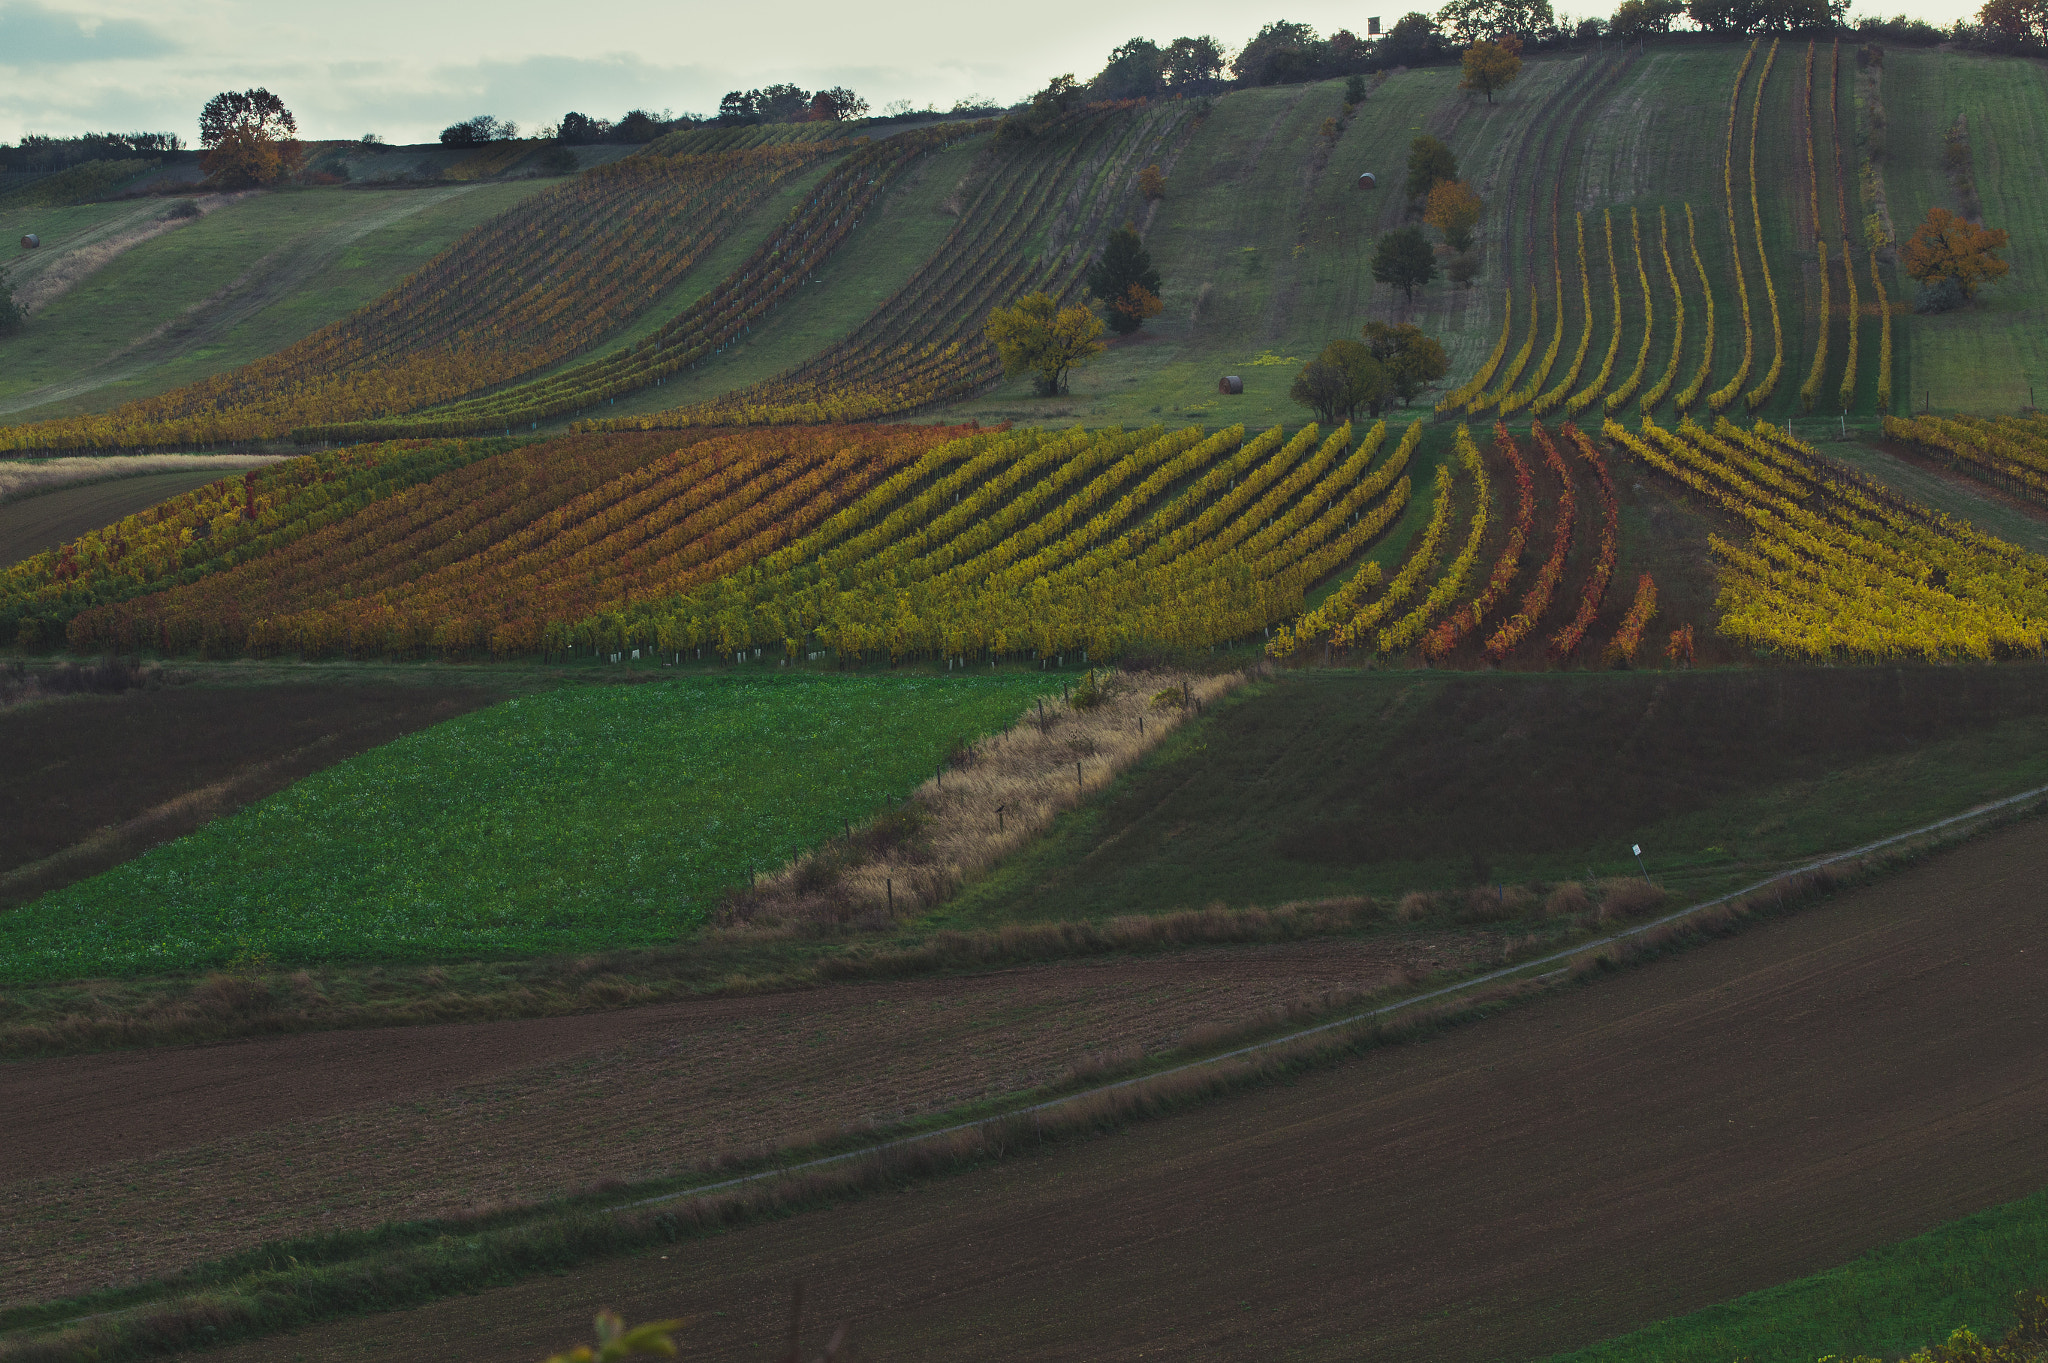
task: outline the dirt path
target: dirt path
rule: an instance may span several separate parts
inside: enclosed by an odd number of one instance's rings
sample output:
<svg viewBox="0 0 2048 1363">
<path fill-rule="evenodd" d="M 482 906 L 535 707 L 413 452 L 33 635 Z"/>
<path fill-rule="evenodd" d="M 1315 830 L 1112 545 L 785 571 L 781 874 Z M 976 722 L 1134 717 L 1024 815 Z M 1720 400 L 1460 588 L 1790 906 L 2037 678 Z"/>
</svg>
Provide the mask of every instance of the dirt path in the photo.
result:
<svg viewBox="0 0 2048 1363">
<path fill-rule="evenodd" d="M 210 1363 L 430 1355 L 455 1360 L 528 1361 L 574 1340 L 600 1304 L 639 1318 L 688 1315 L 687 1357 L 744 1357 L 774 1349 L 791 1279 L 810 1283 L 815 1321 L 854 1318 L 866 1356 L 881 1358 L 1346 1358 L 1468 1360 L 1539 1357 L 1807 1273 L 2048 1184 L 2048 1072 L 2038 1062 L 2048 1043 L 2048 936 L 2037 883 L 2048 854 L 2048 823 L 2020 826 L 1816 910 L 1439 1038 L 1103 1139 L 783 1221 L 422 1308 L 205 1354 Z"/>
<path fill-rule="evenodd" d="M 1241 1021 L 1312 994 L 1369 987 L 1409 960 L 1428 967 L 1464 962 L 1476 939 L 1434 934 L 1389 943 L 1325 942 L 1282 947 L 1198 951 L 1138 961 L 1068 963 L 950 979 L 852 985 L 802 993 L 715 999 L 579 1017 L 307 1035 L 225 1045 L 26 1062 L 0 1067 L 0 1184 L 14 1233 L 0 1255 L 7 1300 L 120 1281 L 272 1239 L 558 1194 L 607 1178 L 646 1178 L 684 1171 L 715 1154 L 867 1120 L 888 1120 L 1056 1080 L 1090 1052 L 1134 1044 L 1163 1049 L 1197 1026 Z"/>
</svg>

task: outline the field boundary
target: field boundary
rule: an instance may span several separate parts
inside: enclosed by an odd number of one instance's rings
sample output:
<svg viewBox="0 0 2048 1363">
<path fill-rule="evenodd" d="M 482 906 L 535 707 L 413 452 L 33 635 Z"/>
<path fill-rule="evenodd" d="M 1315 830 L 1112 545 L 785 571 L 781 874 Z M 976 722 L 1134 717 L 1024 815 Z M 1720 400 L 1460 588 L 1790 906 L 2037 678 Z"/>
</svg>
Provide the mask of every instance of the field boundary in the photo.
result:
<svg viewBox="0 0 2048 1363">
<path fill-rule="evenodd" d="M 1751 884 L 1575 946 L 1526 961 L 1518 962 L 1405 998 L 1199 1059 L 1119 1080 L 1027 1106 L 780 1167 L 614 1205 L 604 1210 L 616 1213 L 679 1201 L 876 1155 L 883 1152 L 1031 1116 L 1178 1074 L 1210 1067 L 1381 1018 L 1547 966 L 1565 964 L 1536 978 L 1562 973 L 1574 959 L 1594 956 L 1606 949 L 1757 892 L 1897 844 L 2048 796 L 2048 783 L 1933 822 L 1776 872 Z"/>
</svg>

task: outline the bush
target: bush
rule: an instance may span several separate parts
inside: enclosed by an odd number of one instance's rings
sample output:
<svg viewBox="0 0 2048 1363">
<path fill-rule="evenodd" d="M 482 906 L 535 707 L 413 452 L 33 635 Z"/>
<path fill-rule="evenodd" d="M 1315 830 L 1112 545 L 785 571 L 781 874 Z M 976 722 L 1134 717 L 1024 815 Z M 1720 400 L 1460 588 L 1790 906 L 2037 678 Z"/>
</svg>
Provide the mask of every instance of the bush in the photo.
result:
<svg viewBox="0 0 2048 1363">
<path fill-rule="evenodd" d="M 20 333 L 26 327 L 26 317 L 15 303 L 11 294 L 4 286 L 0 284 L 0 336 L 8 336 Z"/>
<path fill-rule="evenodd" d="M 177 220 L 198 218 L 203 215 L 194 199 L 184 198 L 176 201 L 164 215 L 164 218 Z"/>
<path fill-rule="evenodd" d="M 1943 277 L 1922 288 L 1915 302 L 1915 312 L 1922 314 L 1936 314 L 1962 307 L 1969 301 L 1960 282 L 1953 277 Z"/>
<path fill-rule="evenodd" d="M 542 173 L 550 175 L 567 175 L 576 173 L 579 168 L 579 162 L 575 153 L 566 146 L 558 146 L 548 150 L 539 157 L 537 164 Z"/>
</svg>

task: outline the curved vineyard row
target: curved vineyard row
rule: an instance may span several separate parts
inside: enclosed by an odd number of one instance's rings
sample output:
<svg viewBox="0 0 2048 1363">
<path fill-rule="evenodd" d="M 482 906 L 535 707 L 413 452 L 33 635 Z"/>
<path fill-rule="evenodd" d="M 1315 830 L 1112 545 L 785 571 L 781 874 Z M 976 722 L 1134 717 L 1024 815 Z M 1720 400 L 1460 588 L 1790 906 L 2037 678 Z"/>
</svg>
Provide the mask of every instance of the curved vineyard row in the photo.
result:
<svg viewBox="0 0 2048 1363">
<path fill-rule="evenodd" d="M 80 612 L 202 579 L 282 548 L 329 525 L 350 519 L 373 505 L 506 448 L 499 440 L 390 445 L 320 453 L 282 462 L 185 493 L 51 551 L 17 563 L 0 575 L 0 641 L 34 648 L 55 642 Z"/>
<path fill-rule="evenodd" d="M 1612 375 L 1615 362 L 1620 350 L 1624 326 L 1618 264 L 1614 244 L 1611 211 L 1603 210 L 1603 225 L 1612 298 L 1612 321 L 1610 343 L 1600 369 L 1589 383 L 1566 403 L 1566 416 L 1575 416 L 1601 398 Z"/>
<path fill-rule="evenodd" d="M 1047 656 L 1079 651 L 1106 657 L 1133 647 L 1197 647 L 1252 635 L 1299 611 L 1306 590 L 1360 553 L 1406 502 L 1404 467 L 1415 440 L 1403 439 L 1393 458 L 1371 469 L 1386 434 L 1380 422 L 1353 451 L 1348 425 L 1325 436 L 1312 425 L 1283 443 L 1276 430 L 1246 444 L 1242 426 L 1202 439 L 1199 432 L 1017 432 L 995 438 L 980 461 L 914 498 L 886 488 L 848 508 L 846 521 L 871 528 L 855 536 L 832 525 L 765 561 L 757 573 L 710 582 L 698 590 L 598 613 L 560 631 L 565 642 L 601 650 L 640 640 L 665 650 L 774 648 L 786 656 L 829 650 L 847 658 Z"/>
<path fill-rule="evenodd" d="M 727 278 L 653 333 L 620 351 L 576 365 L 549 377 L 403 418 L 310 427 L 293 432 L 301 442 L 451 435 L 511 430 L 601 404 L 654 385 L 717 354 L 806 282 L 810 272 L 848 240 L 863 216 L 899 174 L 923 157 L 957 140 L 990 130 L 991 123 L 950 124 L 869 144 L 844 159 L 782 226 Z"/>
<path fill-rule="evenodd" d="M 1127 215 L 1141 167 L 1158 160 L 1192 116 L 1184 101 L 1089 106 L 1021 144 L 1003 144 L 996 165 L 937 252 L 896 292 L 846 338 L 780 375 L 709 402 L 648 415 L 590 420 L 579 427 L 588 430 L 671 429 L 710 425 L 771 425 L 871 419 L 903 413 L 975 391 L 1000 377 L 1000 364 L 981 330 L 991 308 L 1038 289 L 1064 300 L 1077 296 L 1088 261 L 1110 227 Z"/>
<path fill-rule="evenodd" d="M 1759 77 L 1752 109 L 1749 149 L 1749 176 L 1753 231 L 1755 236 L 1759 270 L 1766 292 L 1772 331 L 1772 359 L 1764 378 L 1744 398 L 1751 412 L 1763 404 L 1775 390 L 1783 370 L 1784 360 L 1783 330 L 1778 299 L 1763 236 L 1756 164 L 1760 113 L 1780 41 L 1774 38 Z"/>
<path fill-rule="evenodd" d="M 452 442 L 310 457 L 213 487 L 9 574 L 12 604 L 70 608 L 66 630 L 73 649 L 382 657 L 561 654 L 582 649 L 838 651 L 843 657 L 957 656 L 1201 646 L 1249 636 L 1299 613 L 1305 592 L 1358 558 L 1406 506 L 1418 422 L 1387 457 L 1382 422 L 1353 448 L 1352 429 L 1246 432 L 978 430 L 934 427 L 844 427 L 677 436 L 577 436 L 508 449 L 502 442 Z M 189 551 L 194 526 L 210 526 L 225 550 Z"/>
<path fill-rule="evenodd" d="M 1761 38 L 1750 45 L 1737 72 L 1726 117 L 1723 178 L 1725 219 L 1727 224 L 1743 331 L 1743 355 L 1736 372 L 1724 386 L 1707 396 L 1710 410 L 1720 412 L 1734 401 L 1747 381 L 1754 362 L 1754 331 L 1733 193 L 1733 145 L 1742 90 Z"/>
<path fill-rule="evenodd" d="M 460 469 L 262 555 L 173 590 L 84 612 L 70 623 L 73 648 L 199 650 L 212 654 L 394 656 L 533 653 L 542 649 L 545 628 L 622 599 L 653 594 L 744 567 L 816 523 L 883 478 L 941 446 L 963 455 L 988 438 L 936 427 L 707 440 L 679 447 L 674 437 L 574 438 L 518 447 Z"/>
<path fill-rule="evenodd" d="M 1746 432 L 1722 419 L 1711 434 L 1689 421 L 1671 433 L 1646 422 L 1640 438 L 1610 422 L 1605 433 L 1646 465 L 1695 497 L 1747 523 L 1750 535 L 1741 544 L 1715 535 L 1709 539 L 1722 576 L 1720 633 L 1763 651 L 1801 658 L 1868 661 L 1899 657 L 1939 660 L 2037 656 L 2048 644 L 2048 561 L 1908 501 L 1840 466 L 1766 422 Z"/>
<path fill-rule="evenodd" d="M 0 429 L 0 449 L 137 448 L 273 438 L 309 425 L 397 414 L 455 398 L 532 372 L 589 346 L 639 314 L 725 236 L 740 217 L 796 172 L 847 147 L 844 142 L 817 142 L 708 156 L 624 158 L 531 196 L 460 239 L 382 298 L 275 354 L 175 391 L 124 405 L 111 412 Z"/>
<path fill-rule="evenodd" d="M 1702 349 L 1700 362 L 1686 388 L 1679 393 L 1673 402 L 1681 415 L 1695 405 L 1710 378 L 1715 347 L 1715 307 L 1713 289 L 1699 252 L 1695 220 L 1691 206 L 1686 204 L 1688 242 L 1695 271 L 1700 283 L 1705 306 Z"/>
<path fill-rule="evenodd" d="M 1646 371 L 1654 335 L 1654 303 L 1648 272 L 1644 259 L 1638 210 L 1630 208 L 1630 229 L 1634 259 L 1643 301 L 1643 334 L 1633 369 L 1622 384 L 1604 399 L 1607 410 L 1616 411 L 1626 406 L 1640 388 Z"/>
<path fill-rule="evenodd" d="M 1659 234 L 1660 250 L 1672 298 L 1674 319 L 1672 346 L 1667 364 L 1656 383 L 1641 396 L 1640 409 L 1646 415 L 1655 411 L 1676 383 L 1683 353 L 1686 330 L 1685 305 L 1680 279 L 1672 258 L 1669 240 L 1669 220 L 1666 208 L 1659 206 Z"/>
</svg>

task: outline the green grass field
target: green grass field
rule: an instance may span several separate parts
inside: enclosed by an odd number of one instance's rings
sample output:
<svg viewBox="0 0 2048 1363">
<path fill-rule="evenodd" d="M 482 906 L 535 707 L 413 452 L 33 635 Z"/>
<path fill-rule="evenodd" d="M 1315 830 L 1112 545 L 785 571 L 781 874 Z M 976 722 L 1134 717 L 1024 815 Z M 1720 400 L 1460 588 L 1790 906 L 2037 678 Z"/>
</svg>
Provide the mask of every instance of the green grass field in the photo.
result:
<svg viewBox="0 0 2048 1363">
<path fill-rule="evenodd" d="M 913 790 L 957 743 L 1009 723 L 1046 684 L 1037 674 L 1007 672 L 981 677 L 699 677 L 621 687 L 572 687 L 509 701 L 372 750 L 103 875 L 0 917 L 0 980 L 189 971 L 256 956 L 279 962 L 469 958 L 643 946 L 672 940 L 703 921 L 721 893 Z"/>
<path fill-rule="evenodd" d="M 1994 1339 L 2013 1323 L 2012 1298 L 2017 1291 L 2048 1286 L 2048 1193 L 2041 1193 L 1948 1224 L 1910 1240 L 1872 1252 L 1828 1272 L 1767 1289 L 1547 1361 L 1569 1363 L 1809 1363 L 1827 1356 L 1892 1358 L 1944 1340 L 1955 1329 L 1966 1325 L 1982 1337 Z"/>
<path fill-rule="evenodd" d="M 1947 314 L 1912 317 L 1904 328 L 1904 346 L 1910 346 L 1912 405 L 1918 411 L 1930 401 L 1937 412 L 2009 413 L 2029 403 L 2031 383 L 2037 399 L 2048 399 L 2048 195 L 2048 153 L 2038 132 L 2048 121 L 2048 73 L 2036 62 L 1945 52 L 1900 50 L 1887 53 L 1882 89 L 1889 119 L 1890 165 L 1886 173 L 1892 215 L 1900 240 L 1907 239 L 1933 206 L 1958 207 L 1941 167 L 1942 135 L 1959 113 L 1967 114 L 1985 224 L 2009 230 L 2012 242 L 2003 255 L 2013 268 L 2005 278 L 1983 287 L 1975 304 Z M 1902 278 L 1903 300 L 1909 305 L 1917 288 Z"/>
<path fill-rule="evenodd" d="M 1177 734 L 1101 799 L 1058 820 L 1048 834 L 942 911 L 947 925 L 982 926 L 1011 921 L 1278 903 L 1292 899 L 1478 884 L 1556 881 L 1636 873 L 1629 846 L 1642 843 L 1651 874 L 1678 895 L 1718 893 L 1819 853 L 1847 848 L 2048 781 L 2048 674 L 2031 667 L 1962 673 L 1949 669 L 1842 669 L 1454 676 L 1416 671 L 1292 674 L 1224 701 L 1201 728 Z"/>
<path fill-rule="evenodd" d="M 8 422 L 107 409 L 272 353 L 385 292 L 462 233 L 553 181 L 539 180 L 389 191 L 317 189 L 253 195 L 122 252 L 37 313 L 22 334 L 0 341 L 0 419 Z M 0 216 L 8 241 L 54 215 L 58 223 L 50 250 L 63 250 L 63 239 L 134 205 L 91 205 L 77 209 L 11 212 Z"/>
</svg>

